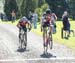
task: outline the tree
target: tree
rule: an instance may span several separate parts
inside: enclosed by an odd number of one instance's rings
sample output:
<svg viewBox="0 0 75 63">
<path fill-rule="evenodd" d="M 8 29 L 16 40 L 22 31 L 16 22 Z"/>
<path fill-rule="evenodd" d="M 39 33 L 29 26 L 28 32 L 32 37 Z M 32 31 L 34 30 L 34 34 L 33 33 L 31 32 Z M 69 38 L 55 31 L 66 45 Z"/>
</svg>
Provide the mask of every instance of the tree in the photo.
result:
<svg viewBox="0 0 75 63">
<path fill-rule="evenodd" d="M 66 11 L 68 8 L 68 4 L 67 6 L 66 0 L 46 0 L 46 1 L 49 5 L 51 10 L 53 11 L 51 12 L 55 12 L 60 19 L 64 11 Z"/>
<path fill-rule="evenodd" d="M 38 7 L 41 7 L 45 2 L 45 0 L 38 0 Z"/>
<path fill-rule="evenodd" d="M 68 4 L 70 8 L 70 13 L 74 21 L 75 19 L 75 0 L 69 0 L 69 3 Z"/>
<path fill-rule="evenodd" d="M 23 1 L 24 0 L 16 0 L 19 10 L 21 6 L 21 5 Z"/>
<path fill-rule="evenodd" d="M 22 3 L 21 8 L 21 12 L 22 16 L 24 16 L 28 17 L 30 11 L 34 11 L 37 7 L 36 0 L 23 0 Z"/>
<path fill-rule="evenodd" d="M 8 20 L 11 20 L 11 12 L 14 10 L 17 15 L 18 10 L 18 6 L 17 5 L 16 0 L 5 0 L 4 11 L 8 18 Z"/>
</svg>

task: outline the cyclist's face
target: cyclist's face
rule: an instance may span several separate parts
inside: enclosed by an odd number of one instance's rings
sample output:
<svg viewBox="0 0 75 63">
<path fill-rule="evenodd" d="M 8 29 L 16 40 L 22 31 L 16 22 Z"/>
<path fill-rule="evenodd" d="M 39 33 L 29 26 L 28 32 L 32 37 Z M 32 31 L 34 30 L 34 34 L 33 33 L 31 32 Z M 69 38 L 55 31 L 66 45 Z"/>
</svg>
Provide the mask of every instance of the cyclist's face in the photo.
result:
<svg viewBox="0 0 75 63">
<path fill-rule="evenodd" d="M 48 14 L 50 13 L 46 14 L 48 16 L 51 14 Z"/>
</svg>

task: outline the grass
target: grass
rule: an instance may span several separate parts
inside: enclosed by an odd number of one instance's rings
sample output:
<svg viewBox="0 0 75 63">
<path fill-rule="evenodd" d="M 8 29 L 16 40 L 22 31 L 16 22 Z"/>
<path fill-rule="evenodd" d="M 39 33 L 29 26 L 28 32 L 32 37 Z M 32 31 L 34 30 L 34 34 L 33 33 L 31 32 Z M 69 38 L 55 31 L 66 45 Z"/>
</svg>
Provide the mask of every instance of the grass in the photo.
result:
<svg viewBox="0 0 75 63">
<path fill-rule="evenodd" d="M 75 38 L 72 33 L 70 37 L 68 40 L 64 39 L 61 38 L 61 34 L 62 22 L 57 22 L 57 33 L 53 35 L 55 41 L 56 41 L 62 44 L 74 49 L 75 47 Z M 74 31 L 75 27 L 75 22 L 73 21 L 69 22 L 71 23 L 71 29 L 73 29 Z"/>
<path fill-rule="evenodd" d="M 57 33 L 55 34 L 53 34 L 53 38 L 54 42 L 59 43 L 65 45 L 70 48 L 75 49 L 75 38 L 72 33 L 70 37 L 68 40 L 64 39 L 61 38 L 61 34 L 62 22 L 60 21 L 58 21 L 56 22 L 57 26 Z M 42 36 L 42 33 L 40 27 L 41 27 L 39 23 L 38 22 L 38 26 L 37 29 L 33 29 L 32 27 L 32 32 L 36 33 L 37 35 Z M 18 21 L 17 19 L 17 21 L 13 23 L 9 22 L 1 22 L 0 20 L 0 23 L 9 24 L 13 25 L 17 25 Z M 70 21 L 71 27 L 71 29 L 75 30 L 75 21 Z"/>
<path fill-rule="evenodd" d="M 55 34 L 53 34 L 53 40 L 58 43 L 65 45 L 70 48 L 75 49 L 75 38 L 71 32 L 71 34 L 69 39 L 67 40 L 68 39 L 63 39 L 61 38 L 61 34 L 62 22 L 60 21 L 58 21 L 56 22 L 57 26 L 57 33 Z M 32 29 L 32 31 L 36 33 L 38 35 L 42 36 L 42 32 L 40 32 L 40 24 L 39 24 L 37 29 L 36 30 Z M 72 31 L 73 30 L 75 30 L 75 21 L 70 21 Z"/>
<path fill-rule="evenodd" d="M 19 20 L 17 20 L 13 23 L 10 21 L 1 21 L 0 19 L 0 23 L 6 24 L 17 25 L 17 24 Z"/>
</svg>

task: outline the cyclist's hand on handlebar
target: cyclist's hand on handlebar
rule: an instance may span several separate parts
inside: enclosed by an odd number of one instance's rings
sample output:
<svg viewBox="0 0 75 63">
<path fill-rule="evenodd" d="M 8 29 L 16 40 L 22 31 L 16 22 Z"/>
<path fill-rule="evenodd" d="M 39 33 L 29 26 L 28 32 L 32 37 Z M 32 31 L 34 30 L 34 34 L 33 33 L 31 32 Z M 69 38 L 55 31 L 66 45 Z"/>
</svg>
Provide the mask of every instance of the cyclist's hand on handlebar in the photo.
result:
<svg viewBox="0 0 75 63">
<path fill-rule="evenodd" d="M 31 28 L 29 28 L 29 31 L 31 31 Z"/>
</svg>

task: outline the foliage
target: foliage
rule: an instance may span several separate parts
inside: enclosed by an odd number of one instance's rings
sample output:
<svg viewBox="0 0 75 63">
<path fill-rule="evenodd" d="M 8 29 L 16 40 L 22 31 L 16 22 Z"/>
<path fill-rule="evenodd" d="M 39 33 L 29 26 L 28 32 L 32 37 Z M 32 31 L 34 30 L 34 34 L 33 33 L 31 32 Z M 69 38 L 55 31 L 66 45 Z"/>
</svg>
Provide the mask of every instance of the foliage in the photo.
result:
<svg viewBox="0 0 75 63">
<path fill-rule="evenodd" d="M 28 17 L 30 11 L 34 11 L 37 7 L 36 1 L 34 0 L 23 0 L 21 7 L 21 12 L 22 16 L 24 16 Z"/>
<path fill-rule="evenodd" d="M 18 6 L 17 5 L 16 0 L 5 0 L 4 11 L 10 21 L 11 19 L 11 12 L 14 10 L 17 15 L 18 10 Z"/>
<path fill-rule="evenodd" d="M 44 3 L 45 5 L 45 0 L 38 0 L 38 7 L 41 7 Z"/>
<path fill-rule="evenodd" d="M 38 8 L 35 10 L 37 13 L 39 17 L 39 21 L 40 21 L 43 13 L 44 12 L 47 10 L 48 6 L 47 4 L 43 4 L 40 8 Z"/>
<path fill-rule="evenodd" d="M 75 20 L 75 0 L 70 0 L 68 3 L 70 11 L 70 13 L 73 19 Z"/>
<path fill-rule="evenodd" d="M 18 11 L 16 10 L 18 15 L 17 16 L 19 16 L 21 14 L 22 17 L 24 15 L 28 17 L 28 15 L 30 11 L 34 11 L 35 9 L 38 9 L 37 12 L 39 11 L 39 8 L 43 10 L 40 13 L 37 14 L 43 13 L 43 11 L 45 10 L 46 7 L 48 8 L 47 6 L 47 3 L 49 5 L 49 8 L 52 10 L 52 12 L 56 13 L 56 15 L 58 16 L 58 18 L 61 18 L 61 17 L 64 11 L 67 10 L 69 12 L 70 17 L 72 17 L 73 19 L 75 19 L 75 0 L 2 0 L 3 1 L 3 3 L 5 2 L 5 5 L 4 5 L 4 12 L 5 12 L 5 14 L 10 17 L 9 15 L 11 14 L 9 14 L 11 11 L 15 7 L 15 9 L 19 9 Z M 17 8 L 17 5 L 18 5 L 18 8 Z M 15 2 L 15 1 L 17 1 Z M 16 3 L 16 2 L 18 2 Z M 7 2 L 7 3 L 6 2 Z M 14 2 L 14 3 L 13 2 Z M 45 7 L 45 8 L 44 8 Z"/>
<path fill-rule="evenodd" d="M 39 17 L 38 18 L 39 22 L 41 19 L 41 18 L 43 10 L 40 8 L 38 8 L 34 11 L 36 11 Z"/>
<path fill-rule="evenodd" d="M 42 5 L 41 8 L 43 11 L 44 13 L 49 7 L 47 3 L 46 3 Z"/>
<path fill-rule="evenodd" d="M 67 6 L 66 0 L 47 0 L 45 1 L 49 4 L 51 11 L 52 9 L 52 12 L 56 13 L 56 14 L 60 19 L 64 11 L 66 11 L 68 8 L 68 4 Z M 62 10 L 62 11 L 61 12 L 61 10 Z"/>
</svg>

